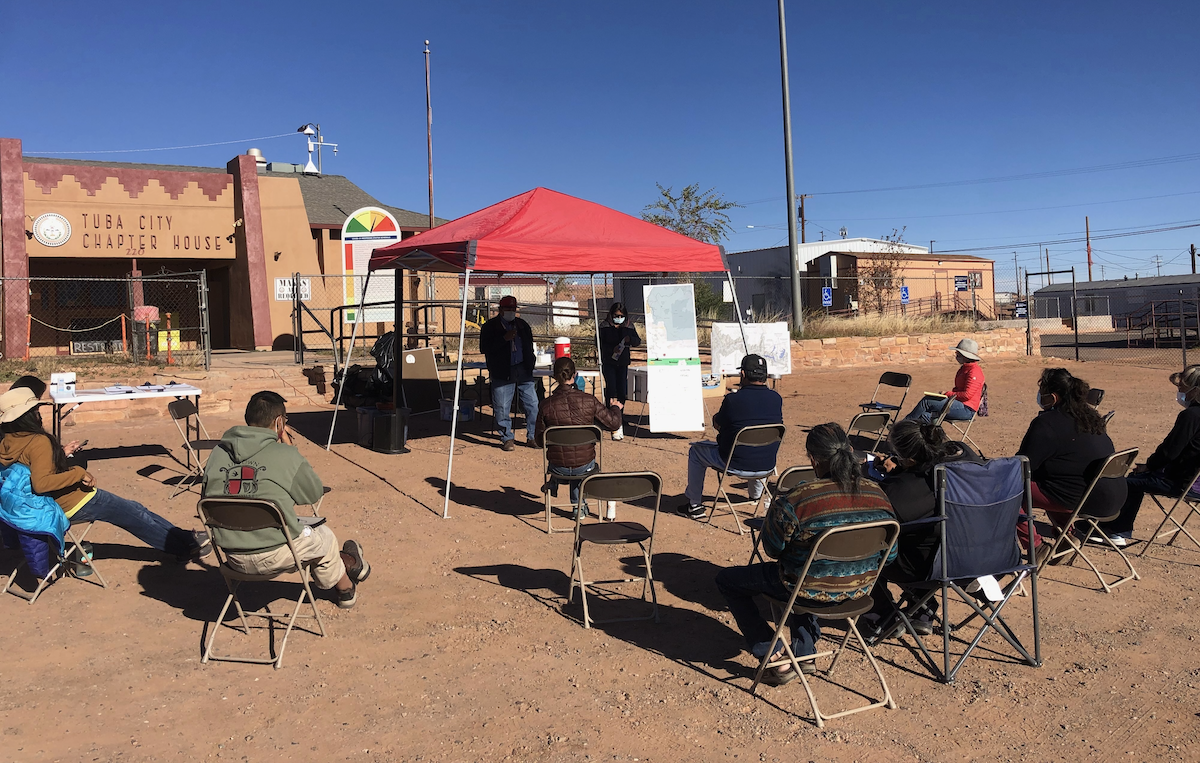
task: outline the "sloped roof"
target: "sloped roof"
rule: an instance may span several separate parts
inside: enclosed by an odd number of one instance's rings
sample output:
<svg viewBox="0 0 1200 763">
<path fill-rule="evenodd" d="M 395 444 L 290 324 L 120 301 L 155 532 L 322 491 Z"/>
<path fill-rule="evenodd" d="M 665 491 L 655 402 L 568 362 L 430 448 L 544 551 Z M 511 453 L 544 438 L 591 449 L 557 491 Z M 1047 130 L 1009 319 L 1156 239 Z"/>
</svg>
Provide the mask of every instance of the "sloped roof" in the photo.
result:
<svg viewBox="0 0 1200 763">
<path fill-rule="evenodd" d="M 1145 277 L 1096 281 L 1078 281 L 1075 286 L 1076 290 L 1096 291 L 1101 290 L 1140 287 L 1172 286 L 1177 285 L 1200 285 L 1200 274 Z M 1071 281 L 1063 283 L 1056 283 L 1037 290 L 1034 294 L 1070 292 L 1072 288 Z"/>
</svg>

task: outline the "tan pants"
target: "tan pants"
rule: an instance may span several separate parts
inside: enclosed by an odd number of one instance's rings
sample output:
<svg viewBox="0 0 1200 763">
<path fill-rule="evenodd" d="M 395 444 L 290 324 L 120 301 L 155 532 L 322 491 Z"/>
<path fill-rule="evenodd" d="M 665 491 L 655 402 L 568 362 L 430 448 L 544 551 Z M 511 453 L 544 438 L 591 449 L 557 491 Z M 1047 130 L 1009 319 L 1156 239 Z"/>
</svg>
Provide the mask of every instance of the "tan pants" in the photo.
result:
<svg viewBox="0 0 1200 763">
<path fill-rule="evenodd" d="M 335 534 L 323 524 L 314 528 L 306 527 L 301 535 L 292 541 L 302 562 L 317 560 L 312 569 L 313 576 L 319 588 L 332 589 L 346 573 Z M 272 574 L 293 571 L 294 564 L 291 552 L 286 544 L 272 550 L 249 554 L 228 554 L 228 565 L 237 571 L 249 574 Z"/>
</svg>

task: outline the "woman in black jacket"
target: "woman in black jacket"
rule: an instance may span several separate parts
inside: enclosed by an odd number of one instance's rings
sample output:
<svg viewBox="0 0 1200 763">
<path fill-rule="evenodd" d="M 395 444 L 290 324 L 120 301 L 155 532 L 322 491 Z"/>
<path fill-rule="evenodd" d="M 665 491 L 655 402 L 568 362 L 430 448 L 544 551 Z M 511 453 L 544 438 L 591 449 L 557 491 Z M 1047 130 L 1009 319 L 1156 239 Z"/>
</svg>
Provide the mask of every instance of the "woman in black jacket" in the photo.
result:
<svg viewBox="0 0 1200 763">
<path fill-rule="evenodd" d="M 601 366 L 603 377 L 606 402 L 609 407 L 618 402 L 623 406 L 626 400 L 628 387 L 628 368 L 630 364 L 630 348 L 640 346 L 641 340 L 635 328 L 629 323 L 627 311 L 621 302 L 614 302 L 609 309 L 608 315 L 599 330 Z M 614 440 L 623 439 L 623 429 L 619 426 L 611 435 Z"/>
</svg>

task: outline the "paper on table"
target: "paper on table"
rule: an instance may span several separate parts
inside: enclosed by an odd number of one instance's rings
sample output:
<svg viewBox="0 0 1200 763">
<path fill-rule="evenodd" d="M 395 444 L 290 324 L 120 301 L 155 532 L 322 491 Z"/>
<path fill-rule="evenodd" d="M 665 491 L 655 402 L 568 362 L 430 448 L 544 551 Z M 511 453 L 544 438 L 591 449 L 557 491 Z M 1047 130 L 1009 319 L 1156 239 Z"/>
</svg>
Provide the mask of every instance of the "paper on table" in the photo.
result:
<svg viewBox="0 0 1200 763">
<path fill-rule="evenodd" d="M 132 393 L 135 391 L 134 387 L 127 385 L 116 385 L 110 386 L 104 388 L 105 393 L 110 394 L 123 394 Z"/>
</svg>

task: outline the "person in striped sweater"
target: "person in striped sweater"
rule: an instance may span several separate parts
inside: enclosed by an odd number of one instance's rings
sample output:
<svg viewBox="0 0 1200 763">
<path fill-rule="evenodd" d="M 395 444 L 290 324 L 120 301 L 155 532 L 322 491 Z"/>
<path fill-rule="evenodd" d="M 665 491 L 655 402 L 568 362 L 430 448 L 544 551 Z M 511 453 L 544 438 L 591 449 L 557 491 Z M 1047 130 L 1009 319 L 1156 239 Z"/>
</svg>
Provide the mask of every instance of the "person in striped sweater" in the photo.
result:
<svg viewBox="0 0 1200 763">
<path fill-rule="evenodd" d="M 894 513 L 887 497 L 876 483 L 861 476 L 861 468 L 844 430 L 836 422 L 814 426 L 808 436 L 805 449 L 818 479 L 798 485 L 790 494 L 770 504 L 762 534 L 763 550 L 776 561 L 722 569 L 715 581 L 744 637 L 748 651 L 760 659 L 769 647 L 775 629 L 763 618 L 753 597 L 761 595 L 786 603 L 818 536 L 826 529 L 845 524 L 894 519 Z M 880 562 L 878 558 L 861 563 L 825 561 L 813 562 L 807 584 L 798 597 L 810 603 L 831 605 L 868 594 Z M 792 614 L 789 621 L 793 652 L 799 657 L 815 653 L 820 633 L 816 616 Z M 784 685 L 797 677 L 790 665 L 764 673 L 763 681 L 775 685 Z M 800 663 L 806 672 L 816 670 L 813 661 Z M 782 656 L 781 648 L 773 658 Z"/>
</svg>

